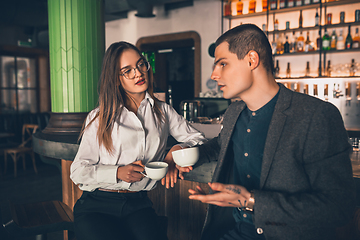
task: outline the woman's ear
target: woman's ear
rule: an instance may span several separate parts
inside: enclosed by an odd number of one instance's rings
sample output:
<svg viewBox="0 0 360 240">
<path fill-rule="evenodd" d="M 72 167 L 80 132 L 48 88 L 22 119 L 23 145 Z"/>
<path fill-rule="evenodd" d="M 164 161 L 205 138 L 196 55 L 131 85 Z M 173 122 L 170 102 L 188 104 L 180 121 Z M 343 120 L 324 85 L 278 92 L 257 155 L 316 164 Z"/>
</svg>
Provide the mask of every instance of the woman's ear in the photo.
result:
<svg viewBox="0 0 360 240">
<path fill-rule="evenodd" d="M 248 53 L 249 67 L 250 65 L 251 70 L 252 70 L 258 67 L 260 62 L 259 55 L 256 51 L 250 50 Z"/>
</svg>

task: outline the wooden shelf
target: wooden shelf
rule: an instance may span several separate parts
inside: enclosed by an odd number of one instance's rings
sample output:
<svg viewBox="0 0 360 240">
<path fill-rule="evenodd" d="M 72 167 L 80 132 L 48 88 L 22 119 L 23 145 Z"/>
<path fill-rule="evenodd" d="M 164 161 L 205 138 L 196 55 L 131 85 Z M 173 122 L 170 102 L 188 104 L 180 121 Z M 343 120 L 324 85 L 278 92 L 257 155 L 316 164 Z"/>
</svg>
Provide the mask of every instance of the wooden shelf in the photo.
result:
<svg viewBox="0 0 360 240">
<path fill-rule="evenodd" d="M 224 16 L 224 18 L 226 18 L 230 20 L 232 19 L 236 19 L 254 17 L 260 16 L 268 14 L 274 14 L 290 12 L 302 10 L 320 8 L 321 3 L 315 3 L 317 4 L 312 4 L 300 6 L 297 6 L 289 8 L 285 8 L 279 9 L 260 12 L 253 13 L 249 14 L 245 14 L 233 16 Z M 343 1 L 326 2 L 322 3 L 322 7 L 327 7 L 341 5 L 353 4 L 354 3 L 359 3 L 359 0 L 341 0 Z"/>
<path fill-rule="evenodd" d="M 274 55 L 275 57 L 288 56 L 307 55 L 319 54 L 319 50 L 315 50 L 317 51 L 303 52 L 286 53 L 280 54 L 276 54 Z M 322 50 L 321 53 L 324 54 L 336 53 L 353 52 L 360 52 L 360 48 L 356 48 L 358 49 L 354 49 L 336 50 L 328 50 L 326 51 Z"/>
</svg>

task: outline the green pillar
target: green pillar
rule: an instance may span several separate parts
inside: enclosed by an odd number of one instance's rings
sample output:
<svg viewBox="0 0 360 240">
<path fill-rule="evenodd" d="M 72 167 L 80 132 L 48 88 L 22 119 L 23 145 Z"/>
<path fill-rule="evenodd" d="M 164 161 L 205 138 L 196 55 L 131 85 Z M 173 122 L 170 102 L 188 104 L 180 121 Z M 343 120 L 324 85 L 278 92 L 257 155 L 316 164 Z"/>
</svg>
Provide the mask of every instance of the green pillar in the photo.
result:
<svg viewBox="0 0 360 240">
<path fill-rule="evenodd" d="M 97 85 L 100 74 L 103 55 L 105 47 L 105 36 L 103 12 L 104 6 L 103 0 L 48 0 L 49 40 L 51 91 L 51 105 L 53 113 L 71 113 L 88 112 L 96 106 L 98 96 L 97 93 Z"/>
</svg>

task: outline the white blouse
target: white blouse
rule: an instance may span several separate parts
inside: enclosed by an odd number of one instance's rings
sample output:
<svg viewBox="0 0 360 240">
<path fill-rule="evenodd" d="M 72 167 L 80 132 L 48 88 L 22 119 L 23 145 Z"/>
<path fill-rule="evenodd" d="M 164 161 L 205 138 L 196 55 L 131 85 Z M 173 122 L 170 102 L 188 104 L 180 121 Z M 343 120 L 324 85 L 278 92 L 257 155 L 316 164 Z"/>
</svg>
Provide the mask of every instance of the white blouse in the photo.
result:
<svg viewBox="0 0 360 240">
<path fill-rule="evenodd" d="M 98 121 L 97 119 L 85 130 L 76 156 L 71 166 L 70 172 L 71 172 L 70 178 L 82 190 L 89 191 L 93 191 L 98 188 L 118 190 L 128 190 L 133 191 L 150 190 L 155 187 L 156 181 L 145 177 L 140 182 L 128 183 L 117 179 L 117 168 L 141 160 L 144 165 L 149 162 L 154 161 L 162 161 L 165 157 L 165 149 L 167 145 L 167 140 L 169 135 L 173 136 L 180 144 L 182 147 L 187 146 L 202 145 L 206 140 L 203 134 L 195 129 L 180 115 L 170 106 L 164 102 L 160 102 L 159 106 L 165 116 L 166 121 L 159 124 L 153 108 L 155 102 L 147 92 L 139 107 L 136 115 L 124 107 L 118 120 L 114 124 L 112 132 L 112 138 L 114 150 L 111 155 L 103 146 L 99 147 L 97 137 Z M 86 121 L 86 126 L 98 111 L 98 108 L 91 111 L 88 115 Z"/>
</svg>

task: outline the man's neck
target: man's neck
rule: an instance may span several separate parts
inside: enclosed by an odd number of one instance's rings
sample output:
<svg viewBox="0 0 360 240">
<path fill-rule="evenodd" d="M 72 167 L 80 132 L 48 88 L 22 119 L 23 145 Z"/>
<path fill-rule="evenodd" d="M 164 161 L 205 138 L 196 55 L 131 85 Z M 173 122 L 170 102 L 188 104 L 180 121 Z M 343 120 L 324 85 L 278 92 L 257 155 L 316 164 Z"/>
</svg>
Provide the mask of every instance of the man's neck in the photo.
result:
<svg viewBox="0 0 360 240">
<path fill-rule="evenodd" d="M 245 102 L 247 106 L 251 111 L 255 111 L 259 109 L 269 102 L 277 93 L 279 89 L 279 85 L 276 82 L 273 76 L 269 74 L 269 76 L 259 76 L 258 78 L 254 78 L 255 80 L 251 88 L 245 93 L 241 96 L 241 99 Z"/>
</svg>

